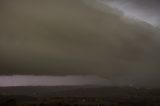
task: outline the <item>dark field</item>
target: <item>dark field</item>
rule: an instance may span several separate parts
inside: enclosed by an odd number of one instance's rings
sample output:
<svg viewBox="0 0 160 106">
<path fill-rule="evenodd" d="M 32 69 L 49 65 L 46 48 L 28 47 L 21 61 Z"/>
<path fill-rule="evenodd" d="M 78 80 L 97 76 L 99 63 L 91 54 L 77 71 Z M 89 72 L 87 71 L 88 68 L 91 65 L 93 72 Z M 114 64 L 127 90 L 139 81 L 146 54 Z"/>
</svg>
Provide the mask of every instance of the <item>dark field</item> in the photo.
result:
<svg viewBox="0 0 160 106">
<path fill-rule="evenodd" d="M 160 106 L 160 90 L 156 89 L 135 88 L 131 87 L 110 87 L 82 86 L 75 86 L 77 87 L 71 86 L 63 86 L 59 87 L 10 87 L 6 87 L 0 88 L 0 94 L 1 92 L 0 101 L 0 106 Z"/>
</svg>

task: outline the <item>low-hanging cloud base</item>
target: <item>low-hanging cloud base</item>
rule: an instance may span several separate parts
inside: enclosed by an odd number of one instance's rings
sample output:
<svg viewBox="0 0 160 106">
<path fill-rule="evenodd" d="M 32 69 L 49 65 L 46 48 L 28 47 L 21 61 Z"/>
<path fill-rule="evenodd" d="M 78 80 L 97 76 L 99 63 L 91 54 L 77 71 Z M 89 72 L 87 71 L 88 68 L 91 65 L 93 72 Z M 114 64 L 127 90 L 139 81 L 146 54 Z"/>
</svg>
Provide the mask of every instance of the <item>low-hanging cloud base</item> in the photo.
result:
<svg viewBox="0 0 160 106">
<path fill-rule="evenodd" d="M 47 0 L 16 0 L 12 1 L 2 1 L 0 11 L 1 15 L 0 20 L 0 69 L 0 74 L 3 75 L 22 74 L 34 75 L 95 75 L 107 78 L 113 81 L 117 80 L 121 83 L 138 83 L 136 82 L 149 83 L 158 79 L 155 75 L 159 76 L 159 60 L 160 62 L 158 37 L 159 33 L 157 29 L 151 25 L 142 21 L 124 17 L 123 13 L 113 9 L 105 5 L 105 7 L 94 1 L 90 1 L 86 2 L 82 0 L 53 0 L 55 1 Z"/>
</svg>

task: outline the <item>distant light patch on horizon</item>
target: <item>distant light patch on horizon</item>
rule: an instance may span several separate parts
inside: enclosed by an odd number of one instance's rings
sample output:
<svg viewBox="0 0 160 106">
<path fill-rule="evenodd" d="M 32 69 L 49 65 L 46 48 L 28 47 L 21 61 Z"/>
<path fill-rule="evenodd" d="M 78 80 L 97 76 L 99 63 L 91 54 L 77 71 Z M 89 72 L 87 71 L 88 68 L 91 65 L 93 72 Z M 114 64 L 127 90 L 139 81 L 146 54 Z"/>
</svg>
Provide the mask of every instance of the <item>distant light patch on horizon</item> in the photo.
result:
<svg viewBox="0 0 160 106">
<path fill-rule="evenodd" d="M 110 85 L 109 81 L 105 79 L 97 77 L 98 76 L 46 76 L 42 75 L 44 76 L 30 75 L 9 75 L 11 76 L 7 75 L 9 76 L 0 76 L 0 87 L 4 87 L 19 86 L 68 86 L 72 85 L 70 86 L 83 85 Z"/>
</svg>

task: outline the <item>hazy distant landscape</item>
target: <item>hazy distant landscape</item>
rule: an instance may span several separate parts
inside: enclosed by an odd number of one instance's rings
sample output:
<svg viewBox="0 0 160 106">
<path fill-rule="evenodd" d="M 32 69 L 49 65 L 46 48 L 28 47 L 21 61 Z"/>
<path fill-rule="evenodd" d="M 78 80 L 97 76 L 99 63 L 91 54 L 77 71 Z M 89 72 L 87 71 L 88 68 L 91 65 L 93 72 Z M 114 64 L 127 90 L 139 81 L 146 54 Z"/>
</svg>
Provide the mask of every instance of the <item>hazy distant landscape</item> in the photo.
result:
<svg viewBox="0 0 160 106">
<path fill-rule="evenodd" d="M 116 87 L 96 86 L 59 86 L 47 87 L 41 86 L 33 87 L 29 86 L 31 87 L 1 87 L 0 90 L 0 106 L 159 106 L 160 104 L 160 90 L 156 89 L 135 88 L 131 87 Z"/>
</svg>

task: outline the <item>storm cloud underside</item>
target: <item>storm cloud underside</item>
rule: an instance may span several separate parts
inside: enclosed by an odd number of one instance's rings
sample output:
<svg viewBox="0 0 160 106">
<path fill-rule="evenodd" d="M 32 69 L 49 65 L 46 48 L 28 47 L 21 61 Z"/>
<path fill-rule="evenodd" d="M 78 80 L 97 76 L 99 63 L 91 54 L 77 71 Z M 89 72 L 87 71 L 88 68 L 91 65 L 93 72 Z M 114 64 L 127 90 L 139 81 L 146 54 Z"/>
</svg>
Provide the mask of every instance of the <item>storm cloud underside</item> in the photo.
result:
<svg viewBox="0 0 160 106">
<path fill-rule="evenodd" d="M 0 8 L 0 74 L 3 75 L 21 74 L 36 75 L 97 75 L 112 80 L 116 80 L 127 83 L 132 82 L 144 82 L 149 80 L 156 79 L 155 75 L 159 76 L 159 64 L 160 60 L 159 51 L 159 34 L 159 30 L 155 27 L 143 21 L 130 18 L 124 17 L 123 12 L 112 8 L 105 5 L 105 8 L 98 8 L 102 6 L 95 1 L 87 1 L 87 3 L 82 0 L 35 0 L 36 1 L 28 0 L 20 0 L 8 1 L 2 0 Z"/>
</svg>

